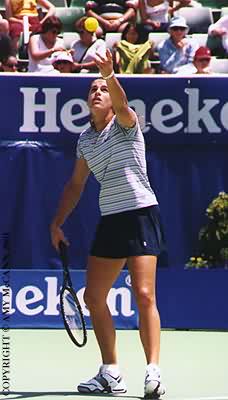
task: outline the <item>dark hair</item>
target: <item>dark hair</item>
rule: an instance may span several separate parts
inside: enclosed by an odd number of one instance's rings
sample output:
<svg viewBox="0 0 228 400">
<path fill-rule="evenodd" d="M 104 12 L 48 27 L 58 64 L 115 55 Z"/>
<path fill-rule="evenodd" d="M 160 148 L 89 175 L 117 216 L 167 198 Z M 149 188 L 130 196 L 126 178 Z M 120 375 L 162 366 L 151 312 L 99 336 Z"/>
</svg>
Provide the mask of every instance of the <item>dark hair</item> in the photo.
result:
<svg viewBox="0 0 228 400">
<path fill-rule="evenodd" d="M 137 43 L 141 43 L 141 35 L 140 26 L 134 23 L 131 22 L 127 24 L 121 35 L 121 39 L 124 40 L 126 40 L 127 33 L 128 33 L 131 27 L 133 27 L 137 33 L 138 35 Z"/>
<path fill-rule="evenodd" d="M 62 32 L 62 26 L 63 28 L 61 20 L 57 17 L 56 16 L 52 16 L 50 17 L 49 17 L 43 22 L 42 27 L 42 32 L 40 33 L 45 33 L 52 30 L 52 29 L 56 29 L 58 32 Z"/>
</svg>

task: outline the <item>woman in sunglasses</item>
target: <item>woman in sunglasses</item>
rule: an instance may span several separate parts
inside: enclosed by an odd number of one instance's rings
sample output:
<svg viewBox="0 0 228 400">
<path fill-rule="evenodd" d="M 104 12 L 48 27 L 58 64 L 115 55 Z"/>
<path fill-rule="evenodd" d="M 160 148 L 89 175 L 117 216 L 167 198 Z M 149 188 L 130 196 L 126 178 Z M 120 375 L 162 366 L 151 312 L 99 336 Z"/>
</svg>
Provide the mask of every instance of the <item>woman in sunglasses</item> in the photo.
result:
<svg viewBox="0 0 228 400">
<path fill-rule="evenodd" d="M 1 71 L 4 72 L 8 72 L 12 73 L 17 72 L 18 64 L 17 58 L 15 56 L 11 55 L 10 56 L 3 60 L 2 59 L 1 67 Z"/>
<path fill-rule="evenodd" d="M 170 35 L 168 39 L 165 40 L 158 45 L 158 51 L 160 62 L 160 68 L 162 73 L 177 73 L 178 69 L 183 65 L 187 64 L 192 63 L 194 56 L 195 52 L 199 46 L 198 43 L 189 38 L 186 37 L 188 30 L 188 26 L 184 18 L 180 16 L 176 16 L 171 19 L 170 24 L 168 30 Z"/>
<path fill-rule="evenodd" d="M 35 34 L 30 37 L 28 48 L 29 61 L 28 72 L 43 73 L 58 73 L 58 71 L 54 69 L 53 64 L 53 53 L 60 51 L 65 50 L 63 39 L 58 37 L 62 29 L 62 24 L 59 18 L 52 16 L 45 20 L 42 26 L 42 32 L 39 34 Z"/>
</svg>

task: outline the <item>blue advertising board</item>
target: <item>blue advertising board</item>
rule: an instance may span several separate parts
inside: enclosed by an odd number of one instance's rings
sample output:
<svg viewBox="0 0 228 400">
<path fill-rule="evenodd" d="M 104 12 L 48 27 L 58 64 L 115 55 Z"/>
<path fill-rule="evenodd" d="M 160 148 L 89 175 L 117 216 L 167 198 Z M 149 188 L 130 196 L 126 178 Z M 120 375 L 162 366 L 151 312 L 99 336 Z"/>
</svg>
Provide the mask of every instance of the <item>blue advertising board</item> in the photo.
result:
<svg viewBox="0 0 228 400">
<path fill-rule="evenodd" d="M 160 312 L 162 328 L 195 329 L 228 329 L 228 315 L 227 286 L 228 270 L 205 270 L 199 271 L 175 269 L 159 269 L 157 279 L 157 293 L 158 307 Z M 59 306 L 59 295 L 62 282 L 62 272 L 58 270 L 18 270 L 4 269 L 0 274 L 0 307 L 1 311 L 0 324 L 1 329 L 22 328 L 63 328 L 63 324 Z M 107 302 L 114 320 L 115 326 L 119 329 L 138 329 L 138 312 L 132 291 L 130 277 L 127 270 L 123 270 L 109 293 Z M 71 271 L 72 280 L 84 313 L 87 327 L 92 328 L 88 309 L 84 306 L 83 295 L 85 287 L 85 271 Z"/>
<path fill-rule="evenodd" d="M 185 78 L 179 77 L 125 77 L 121 76 L 120 80 L 127 93 L 130 105 L 134 107 L 143 125 L 147 142 L 154 144 L 171 144 L 228 143 L 228 104 L 225 89 L 227 82 L 227 78 L 221 77 L 210 77 L 206 78 L 198 77 Z M 48 143 L 63 144 L 70 142 L 89 125 L 89 113 L 87 105 L 87 99 L 90 83 L 98 75 L 82 76 L 78 75 L 65 77 L 43 76 L 22 74 L 21 76 L 10 76 L 0 75 L 1 101 L 1 117 L 0 140 L 22 140 L 43 141 Z"/>
</svg>

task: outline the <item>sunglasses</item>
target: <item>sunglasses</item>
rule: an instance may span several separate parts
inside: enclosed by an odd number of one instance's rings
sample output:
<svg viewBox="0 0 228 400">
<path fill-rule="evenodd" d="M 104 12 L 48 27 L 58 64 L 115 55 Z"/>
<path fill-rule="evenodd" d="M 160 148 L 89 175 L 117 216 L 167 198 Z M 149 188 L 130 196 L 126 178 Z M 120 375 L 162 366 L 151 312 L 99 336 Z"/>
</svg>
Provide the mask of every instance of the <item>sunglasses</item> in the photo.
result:
<svg viewBox="0 0 228 400">
<path fill-rule="evenodd" d="M 17 69 L 18 65 L 17 63 L 13 64 L 5 64 L 6 67 L 11 68 L 12 68 L 16 67 Z"/>
<path fill-rule="evenodd" d="M 53 63 L 56 65 L 65 64 L 65 65 L 70 63 L 71 65 L 71 62 L 66 60 L 58 60 Z"/>
<path fill-rule="evenodd" d="M 210 58 L 206 57 L 202 58 L 196 58 L 195 60 L 199 62 L 209 62 L 210 60 Z"/>
<path fill-rule="evenodd" d="M 80 34 L 80 35 L 86 33 L 94 34 L 92 33 L 94 32 L 90 32 L 86 30 L 81 30 L 77 32 Z"/>
<path fill-rule="evenodd" d="M 179 27 L 178 26 L 170 28 L 174 31 L 179 31 L 177 30 L 184 31 L 187 29 L 184 27 Z"/>
<path fill-rule="evenodd" d="M 53 29 L 49 31 L 52 33 L 58 35 L 60 34 L 60 31 L 56 29 Z"/>
</svg>

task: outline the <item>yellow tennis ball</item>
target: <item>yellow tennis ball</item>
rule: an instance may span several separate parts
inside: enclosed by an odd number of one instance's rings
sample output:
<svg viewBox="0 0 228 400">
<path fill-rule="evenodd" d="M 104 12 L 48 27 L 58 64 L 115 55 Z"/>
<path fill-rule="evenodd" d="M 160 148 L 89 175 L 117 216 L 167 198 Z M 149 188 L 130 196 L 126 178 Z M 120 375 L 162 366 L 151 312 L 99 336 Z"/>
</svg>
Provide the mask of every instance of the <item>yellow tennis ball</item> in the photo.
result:
<svg viewBox="0 0 228 400">
<path fill-rule="evenodd" d="M 88 17 L 85 21 L 84 25 L 86 30 L 90 32 L 95 32 L 99 26 L 99 24 L 96 18 L 92 17 Z"/>
</svg>

